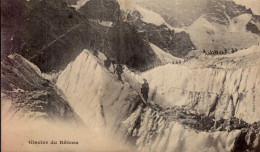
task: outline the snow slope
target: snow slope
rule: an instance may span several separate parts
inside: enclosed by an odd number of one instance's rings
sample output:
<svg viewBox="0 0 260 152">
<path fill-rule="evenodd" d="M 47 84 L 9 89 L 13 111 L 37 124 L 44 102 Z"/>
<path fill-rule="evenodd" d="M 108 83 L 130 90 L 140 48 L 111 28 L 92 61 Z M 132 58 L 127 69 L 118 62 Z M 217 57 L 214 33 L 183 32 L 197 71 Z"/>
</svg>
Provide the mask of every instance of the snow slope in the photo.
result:
<svg viewBox="0 0 260 152">
<path fill-rule="evenodd" d="M 150 44 L 150 45 L 153 50 L 159 59 L 163 64 L 171 63 L 175 63 L 176 61 L 181 62 L 183 62 L 183 59 L 175 57 L 170 54 L 165 52 L 166 51 L 161 50 L 160 48 L 155 45 L 151 43 Z"/>
<path fill-rule="evenodd" d="M 185 125 L 181 122 L 169 119 L 159 111 L 148 105 L 144 104 L 136 92 L 140 84 L 137 82 L 143 77 L 147 78 L 152 88 L 159 86 L 158 90 L 166 88 L 164 96 L 172 98 L 177 95 L 175 99 L 181 96 L 187 97 L 180 87 L 179 91 L 172 88 L 178 85 L 183 86 L 187 86 L 187 89 L 191 89 L 190 94 L 190 102 L 194 101 L 191 96 L 195 94 L 194 90 L 204 90 L 206 89 L 219 91 L 220 82 L 213 86 L 197 85 L 206 79 L 199 79 L 199 74 L 204 75 L 207 70 L 199 70 L 196 72 L 189 72 L 194 75 L 189 79 L 186 75 L 189 71 L 183 66 L 167 64 L 169 65 L 159 67 L 144 73 L 141 76 L 134 73 L 125 68 L 124 77 L 125 84 L 118 81 L 116 76 L 103 67 L 102 61 L 94 56 L 86 50 L 78 56 L 74 62 L 70 63 L 67 67 L 61 74 L 58 79 L 57 84 L 67 97 L 75 111 L 83 120 L 89 128 L 94 128 L 105 134 L 109 134 L 113 142 L 118 139 L 122 142 L 126 142 L 130 144 L 134 151 L 194 151 L 231 151 L 237 138 L 240 134 L 240 130 L 234 130 L 229 132 L 223 131 L 218 131 L 208 132 L 201 130 L 199 131 Z M 199 107 L 207 109 L 206 101 L 202 100 Z M 217 76 L 212 76 L 214 81 L 219 81 L 222 75 Z M 164 102 L 162 96 L 158 93 L 157 98 L 159 102 Z M 248 87 L 252 87 L 253 84 L 248 82 Z M 208 95 L 202 94 L 205 99 Z M 232 85 L 229 90 L 232 92 Z M 185 84 L 184 80 L 189 82 Z M 164 68 L 168 69 L 167 73 Z M 236 79 L 236 75 L 233 77 Z"/>
<path fill-rule="evenodd" d="M 248 9 L 250 8 L 253 12 L 254 14 L 259 15 L 260 15 L 260 1 L 258 0 L 233 0 L 234 2 L 240 5 L 245 6 L 246 6 L 247 10 Z"/>
<path fill-rule="evenodd" d="M 180 106 L 183 105 L 188 106 L 201 114 L 214 115 L 217 119 L 224 118 L 229 118 L 234 116 L 242 119 L 250 123 L 252 123 L 260 120 L 259 114 L 260 108 L 260 95 L 259 97 L 260 89 L 260 51 L 259 46 L 254 46 L 248 49 L 239 51 L 233 54 L 227 55 L 221 55 L 212 57 L 202 56 L 198 59 L 194 59 L 181 65 L 171 64 L 160 66 L 148 71 L 138 74 L 126 69 L 124 73 L 127 80 L 132 83 L 143 83 L 143 78 L 147 79 L 150 85 L 149 99 L 153 102 L 168 107 L 176 105 Z M 135 84 L 137 88 L 141 85 Z"/>
<path fill-rule="evenodd" d="M 163 17 L 159 14 L 155 12 L 142 7 L 137 4 L 136 4 L 134 8 L 140 13 L 142 17 L 141 16 L 141 20 L 147 23 L 150 23 L 158 26 L 165 25 L 170 29 L 175 31 L 176 32 L 181 32 L 185 30 L 181 28 L 175 28 L 173 27 L 165 21 Z"/>
<path fill-rule="evenodd" d="M 260 80 L 259 79 L 259 72 L 260 68 L 258 67 L 249 68 L 232 71 L 225 71 L 210 69 L 212 68 L 204 69 L 190 70 L 185 67 L 181 67 L 172 65 L 166 65 L 166 66 L 159 68 L 147 73 L 144 73 L 144 77 L 148 79 L 152 88 L 155 88 L 154 92 L 151 92 L 151 96 L 156 93 L 154 100 L 166 106 L 181 105 L 187 105 L 199 112 L 207 115 L 212 114 L 219 119 L 222 118 L 229 118 L 235 116 L 243 119 L 251 123 L 260 120 L 259 111 L 260 103 L 258 102 L 260 98 L 259 93 L 260 88 L 259 87 Z"/>
<path fill-rule="evenodd" d="M 260 98 L 259 94 L 260 88 L 260 49 L 256 45 L 248 50 L 239 51 L 231 55 L 211 57 L 206 59 L 202 57 L 198 59 L 195 59 L 183 65 L 173 65 L 169 64 L 164 66 L 158 67 L 152 70 L 142 73 L 142 77 L 147 78 L 153 91 L 150 92 L 150 99 L 154 93 L 153 101 L 161 101 L 157 104 L 161 104 L 166 106 L 179 105 L 188 105 L 201 113 L 215 115 L 217 118 L 230 117 L 234 116 L 245 120 L 251 123 L 260 120 L 259 114 L 260 108 Z"/>
<path fill-rule="evenodd" d="M 242 14 L 242 15 L 235 17 L 231 19 L 230 20 L 229 31 L 233 32 L 242 31 L 246 32 L 246 26 L 250 20 L 251 20 L 252 16 L 251 14 Z"/>
<path fill-rule="evenodd" d="M 250 19 L 250 15 L 244 14 L 246 15 L 241 15 L 232 19 L 230 19 L 230 26 L 227 27 L 223 25 L 215 23 L 211 23 L 202 16 L 195 21 L 191 26 L 187 27 L 187 28 L 186 32 L 189 33 L 192 41 L 197 48 L 197 50 L 203 51 L 201 50 L 205 49 L 206 51 L 215 50 L 221 50 L 235 48 L 239 49 L 243 48 L 247 48 L 252 46 L 258 43 L 260 40 L 259 36 L 245 30 L 245 26 L 248 22 Z"/>
<path fill-rule="evenodd" d="M 158 113 L 151 110 L 151 109 L 146 108 L 142 114 L 139 109 L 134 113 L 128 119 L 123 122 L 125 126 L 130 127 L 129 132 L 133 132 L 135 137 L 138 138 L 136 143 L 137 147 L 137 151 L 148 152 L 155 152 L 162 151 L 166 152 L 175 151 L 189 152 L 194 151 L 205 151 L 205 152 L 209 151 L 214 152 L 221 151 L 226 152 L 232 150 L 236 138 L 239 134 L 239 130 L 228 132 L 202 132 L 193 130 L 175 122 L 167 122 L 164 117 L 160 117 Z M 140 126 L 141 126 L 139 130 L 133 128 L 135 123 L 141 116 L 141 122 Z"/>
<path fill-rule="evenodd" d="M 80 115 L 83 120 L 89 127 L 99 129 L 104 129 L 104 125 L 105 126 L 110 129 L 114 129 L 118 128 L 118 121 L 122 120 L 123 118 L 127 117 L 128 113 L 131 113 L 131 109 L 130 107 L 138 101 L 132 101 L 131 99 L 138 95 L 132 90 L 131 90 L 129 85 L 116 81 L 116 77 L 102 66 L 92 54 L 85 50 L 78 56 L 74 62 L 70 63 L 64 71 L 60 75 L 57 82 L 57 86 L 65 93 L 76 113 Z M 114 106 L 118 106 L 118 110 L 114 110 Z"/>
<path fill-rule="evenodd" d="M 77 10 L 78 10 L 88 2 L 90 0 L 78 0 L 76 4 L 77 5 L 70 5 L 73 7 Z"/>
<path fill-rule="evenodd" d="M 154 12 L 141 7 L 137 5 L 136 5 L 135 9 L 140 12 L 141 16 L 143 17 L 141 18 L 144 22 L 153 24 L 159 26 L 164 24 L 167 25 L 167 24 L 160 14 Z"/>
<path fill-rule="evenodd" d="M 1 130 L 1 150 L 9 152 L 12 151 L 32 151 L 36 152 L 49 151 L 131 151 L 123 144 L 119 144 L 108 136 L 99 131 L 92 130 L 84 125 L 81 120 L 68 103 L 65 96 L 57 89 L 53 83 L 43 78 L 40 69 L 32 63 L 21 56 L 16 54 L 6 56 L 1 57 L 1 123 L 2 121 Z M 49 142 L 48 146 L 44 144 L 28 144 L 32 140 L 40 140 Z M 59 144 L 60 140 L 65 141 L 63 140 L 78 142 L 78 144 Z M 49 75 L 43 74 L 48 78 L 52 79 L 56 74 Z M 50 141 L 57 141 L 57 145 L 51 145 Z M 103 57 L 101 53 L 99 57 Z"/>
</svg>

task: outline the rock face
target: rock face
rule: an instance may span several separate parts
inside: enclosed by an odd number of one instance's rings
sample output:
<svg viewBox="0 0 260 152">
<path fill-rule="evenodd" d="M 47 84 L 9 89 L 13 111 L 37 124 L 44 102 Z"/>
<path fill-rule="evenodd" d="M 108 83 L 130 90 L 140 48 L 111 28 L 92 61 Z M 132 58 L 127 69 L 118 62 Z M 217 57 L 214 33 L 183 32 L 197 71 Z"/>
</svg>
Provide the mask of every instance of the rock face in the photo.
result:
<svg viewBox="0 0 260 152">
<path fill-rule="evenodd" d="M 1 61 L 1 95 L 2 99 L 1 104 L 4 108 L 10 108 L 9 111 L 13 111 L 14 115 L 20 112 L 22 113 L 21 117 L 31 119 L 39 119 L 52 120 L 72 123 L 77 124 L 82 124 L 82 121 L 70 106 L 70 105 L 65 99 L 63 93 L 59 92 L 57 88 L 47 80 L 41 77 L 41 73 L 39 69 L 34 65 L 19 55 L 15 54 L 8 56 L 4 56 Z"/>
<path fill-rule="evenodd" d="M 67 6 L 66 2 L 61 0 L 47 1 L 46 0 L 40 1 L 19 1 L 19 4 L 14 0 L 3 2 L 3 14 L 4 26 L 3 30 L 5 34 L 3 44 L 4 52 L 5 54 L 16 53 L 20 54 L 38 66 L 42 72 L 49 72 L 53 70 L 59 70 L 76 57 L 80 52 L 83 49 L 87 46 L 90 39 L 91 26 L 87 22 L 84 17 L 79 14 L 72 8 Z"/>
<path fill-rule="evenodd" d="M 120 7 L 117 1 L 115 0 L 90 0 L 83 6 L 79 9 L 79 11 L 80 13 L 85 15 L 88 19 L 99 19 L 105 21 L 113 21 L 111 22 L 118 20 L 120 16 Z"/>
<path fill-rule="evenodd" d="M 150 66 L 160 61 L 156 58 L 156 55 L 150 46 L 148 42 L 144 41 L 141 33 L 138 33 L 138 32 L 134 27 L 127 23 L 123 22 L 115 25 L 109 30 L 108 36 L 109 42 L 111 45 L 111 50 L 109 54 L 108 55 L 111 56 L 116 59 L 119 63 L 123 63 L 132 68 L 139 70 L 140 68 Z M 105 51 L 104 53 L 107 55 Z"/>
<path fill-rule="evenodd" d="M 54 70 L 61 70 L 71 61 L 75 59 L 84 48 L 87 48 L 93 51 L 98 50 L 115 59 L 119 62 L 125 63 L 132 68 L 138 69 L 142 66 L 144 67 L 157 61 L 156 57 L 148 43 L 143 41 L 141 35 L 131 26 L 127 23 L 122 22 L 122 18 L 118 3 L 115 1 L 101 1 L 104 8 L 102 13 L 96 11 L 101 7 L 100 1 L 88 1 L 78 12 L 73 8 L 68 5 L 69 4 L 62 0 L 49 1 L 45 0 L 41 1 L 22 1 L 18 3 L 12 0 L 3 2 L 3 18 L 5 21 L 3 27 L 4 34 L 3 49 L 4 54 L 18 53 L 37 65 L 41 70 L 43 72 L 50 72 Z M 110 21 L 114 26 L 103 24 L 105 21 Z M 118 48 L 118 39 L 122 40 L 119 45 L 123 48 Z M 122 52 L 123 56 L 118 56 L 118 52 Z M 104 17 L 100 17 L 103 13 Z M 99 20 L 102 19 L 102 23 Z"/>
<path fill-rule="evenodd" d="M 57 85 L 64 93 L 81 118 L 91 127 L 106 130 L 103 132 L 112 132 L 114 139 L 129 143 L 136 151 L 189 151 L 193 150 L 218 151 L 235 151 L 239 149 L 255 150 L 259 134 L 259 119 L 257 109 L 258 102 L 257 101 L 258 95 L 255 91 L 259 88 L 258 72 L 259 68 L 244 70 L 243 75 L 239 76 L 241 72 L 224 71 L 204 68 L 190 71 L 190 72 L 185 72 L 181 65 L 173 65 L 173 72 L 168 65 L 164 66 L 167 70 L 156 71 L 156 76 L 152 74 L 153 70 L 145 72 L 140 76 L 125 70 L 123 78 L 125 83 L 116 80 L 116 76 L 104 67 L 102 61 L 94 56 L 88 51 L 84 51 L 79 55 L 75 61 L 68 65 L 58 78 Z M 151 89 L 148 103 L 144 102 L 139 92 L 140 86 L 140 82 L 142 78 L 147 78 L 150 84 Z M 253 103 L 249 97 L 255 97 L 255 111 L 253 112 L 251 108 L 242 104 Z M 233 115 L 228 115 L 232 108 L 232 103 L 238 105 Z M 227 117 L 220 115 L 221 119 L 217 118 L 221 110 L 226 111 Z M 235 92 L 240 92 L 240 89 L 242 94 L 238 100 Z M 212 85 L 206 85 L 205 80 L 212 81 Z M 200 74 L 206 76 L 209 78 L 195 77 Z M 221 93 L 218 95 L 209 95 L 216 91 Z M 223 79 L 227 79 L 223 87 L 221 86 Z M 229 90 L 231 98 L 226 98 L 224 94 L 229 94 Z M 233 59 L 222 59 L 229 63 Z M 182 68 L 181 72 L 177 72 L 176 68 Z M 208 90 L 208 93 L 201 93 L 204 89 Z M 185 77 L 186 73 L 194 78 Z M 167 102 L 166 96 L 170 104 L 163 104 Z M 160 94 L 161 89 L 165 94 Z M 207 75 L 202 71 L 208 71 Z M 247 143 L 244 141 L 250 137 Z M 197 63 L 194 60 L 189 62 Z M 217 104 L 214 107 L 214 100 Z M 199 139 L 194 142 L 194 138 Z M 200 80 L 204 81 L 205 86 Z M 158 90 L 154 89 L 156 85 Z M 180 104 L 176 104 L 179 100 Z M 252 56 L 249 57 L 253 60 Z"/>
<path fill-rule="evenodd" d="M 113 58 L 119 62 L 124 63 L 130 67 L 138 70 L 142 67 L 149 67 L 159 62 L 145 38 L 148 37 L 149 41 L 153 43 L 165 51 L 169 51 L 173 55 L 180 57 L 187 55 L 194 46 L 190 40 L 189 36 L 186 32 L 177 33 L 164 27 L 146 23 L 141 21 L 140 17 L 136 20 L 123 21 L 123 12 L 120 10 L 119 5 L 116 1 L 89 1 L 77 11 L 68 5 L 69 3 L 62 0 L 48 1 L 22 1 L 18 3 L 11 1 L 3 1 L 3 18 L 5 21 L 3 26 L 4 36 L 2 53 L 7 54 L 16 53 L 20 54 L 38 66 L 42 72 L 50 72 L 54 70 L 61 70 L 81 52 L 85 48 L 92 50 L 98 50 L 106 54 L 106 56 Z M 158 32 L 153 31 L 154 27 Z M 108 26 L 104 22 L 111 24 Z"/>
<path fill-rule="evenodd" d="M 259 15 L 255 15 L 251 10 L 252 9 L 246 9 L 246 7 L 244 6 L 239 5 L 232 1 L 221 0 L 219 1 L 212 0 L 210 4 L 210 7 L 207 9 L 205 18 L 211 22 L 216 22 L 214 23 L 222 24 L 228 26 L 230 26 L 230 18 L 231 20 L 233 19 L 244 14 L 248 14 L 252 15 L 251 19 L 249 21 L 246 26 L 246 30 L 259 35 L 259 30 L 260 30 L 258 25 L 260 24 Z M 238 21 L 234 22 L 237 23 L 237 22 Z"/>
<path fill-rule="evenodd" d="M 192 42 L 191 43 L 190 35 L 183 31 L 178 33 L 173 29 L 169 29 L 172 28 L 165 25 L 166 24 L 156 25 L 151 23 L 147 23 L 142 20 L 145 16 L 142 16 L 138 10 L 136 10 L 133 12 L 128 14 L 127 17 L 127 22 L 128 22 L 138 30 L 143 36 L 146 40 L 154 44 L 166 52 L 167 52 L 177 57 L 183 57 L 187 55 L 191 50 L 196 48 Z M 147 15 L 149 14 L 145 14 L 143 15 Z"/>
<path fill-rule="evenodd" d="M 219 0 L 211 0 L 208 8 L 206 11 L 206 19 L 207 19 L 211 22 L 219 23 L 220 24 L 227 25 L 227 27 L 230 23 L 229 22 L 229 18 L 231 18 L 231 19 L 240 15 L 244 14 L 253 13 L 249 10 L 247 10 L 245 6 L 237 5 L 233 1 Z"/>
<path fill-rule="evenodd" d="M 247 30 L 252 32 L 253 33 L 260 35 L 260 16 L 258 15 L 253 15 L 251 20 L 250 21 L 246 26 L 246 28 Z"/>
</svg>

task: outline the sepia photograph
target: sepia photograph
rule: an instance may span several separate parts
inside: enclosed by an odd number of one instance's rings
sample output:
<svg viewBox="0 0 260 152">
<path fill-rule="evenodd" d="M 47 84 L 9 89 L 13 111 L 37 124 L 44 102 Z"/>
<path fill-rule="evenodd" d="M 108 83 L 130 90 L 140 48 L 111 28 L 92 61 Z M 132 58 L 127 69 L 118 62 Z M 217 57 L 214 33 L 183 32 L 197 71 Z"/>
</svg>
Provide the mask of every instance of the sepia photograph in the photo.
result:
<svg viewBox="0 0 260 152">
<path fill-rule="evenodd" d="M 1 0 L 1 152 L 7 152 L 260 152 L 260 0 Z"/>
</svg>

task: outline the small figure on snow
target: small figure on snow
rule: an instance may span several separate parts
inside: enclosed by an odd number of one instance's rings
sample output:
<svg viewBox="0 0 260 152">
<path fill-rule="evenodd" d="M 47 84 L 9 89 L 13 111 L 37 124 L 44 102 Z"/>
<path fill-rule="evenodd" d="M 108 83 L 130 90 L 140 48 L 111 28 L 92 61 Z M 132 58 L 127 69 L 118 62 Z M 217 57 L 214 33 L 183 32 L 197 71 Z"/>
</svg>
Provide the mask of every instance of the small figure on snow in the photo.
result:
<svg viewBox="0 0 260 152">
<path fill-rule="evenodd" d="M 148 98 L 149 89 L 149 85 L 146 79 L 143 79 L 144 81 L 143 85 L 142 83 L 141 93 L 146 102 L 147 102 Z"/>
<path fill-rule="evenodd" d="M 105 67 L 106 67 L 108 70 L 111 65 L 111 61 L 108 57 L 104 62 Z"/>
<path fill-rule="evenodd" d="M 111 62 L 113 67 L 113 73 L 116 73 L 116 67 L 115 69 L 116 60 L 112 59 L 111 58 Z"/>
<path fill-rule="evenodd" d="M 93 51 L 93 55 L 97 57 L 98 59 L 99 53 L 97 49 L 96 49 Z"/>
<path fill-rule="evenodd" d="M 116 68 L 116 72 L 118 76 L 118 80 L 122 81 L 122 79 L 121 75 L 123 72 L 123 68 L 122 64 L 118 64 Z"/>
</svg>

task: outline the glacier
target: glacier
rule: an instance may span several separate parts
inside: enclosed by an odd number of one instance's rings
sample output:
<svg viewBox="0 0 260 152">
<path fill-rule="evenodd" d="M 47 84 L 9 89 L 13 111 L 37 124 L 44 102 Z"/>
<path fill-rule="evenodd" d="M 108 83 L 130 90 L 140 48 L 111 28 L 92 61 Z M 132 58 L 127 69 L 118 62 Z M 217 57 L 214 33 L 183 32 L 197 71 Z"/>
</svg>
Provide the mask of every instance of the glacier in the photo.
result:
<svg viewBox="0 0 260 152">
<path fill-rule="evenodd" d="M 260 82 L 259 71 L 259 52 L 245 54 L 238 52 L 235 57 L 225 56 L 201 56 L 197 59 L 192 59 L 181 64 L 165 64 L 145 72 L 135 72 L 125 66 L 123 77 L 124 82 L 118 81 L 116 76 L 103 66 L 103 60 L 92 55 L 88 50 L 84 50 L 59 76 L 56 85 L 60 88 L 67 98 L 74 110 L 82 119 L 87 126 L 96 130 L 110 137 L 115 141 L 129 145 L 133 151 L 235 151 L 240 148 L 238 143 L 242 141 L 247 149 L 253 149 L 259 146 L 259 135 L 258 131 L 247 129 L 252 127 L 255 123 L 259 122 L 259 86 Z M 139 92 L 143 77 L 147 79 L 151 88 L 149 95 L 149 103 L 144 102 Z M 231 63 L 239 58 L 243 64 L 239 66 L 235 65 L 224 66 L 218 62 Z M 239 121 L 239 125 L 235 128 L 232 124 Z M 248 66 L 251 62 L 249 61 L 254 61 L 255 66 Z M 241 59 L 245 57 L 246 63 Z M 224 125 L 218 124 L 222 121 Z"/>
</svg>

